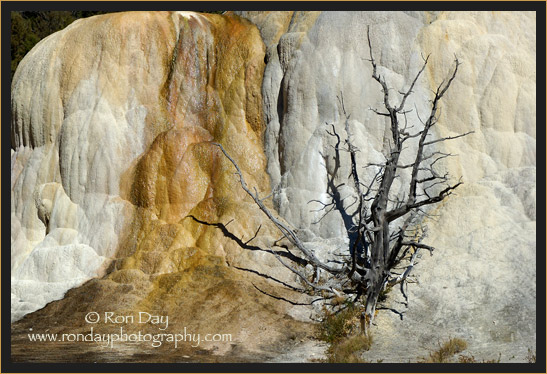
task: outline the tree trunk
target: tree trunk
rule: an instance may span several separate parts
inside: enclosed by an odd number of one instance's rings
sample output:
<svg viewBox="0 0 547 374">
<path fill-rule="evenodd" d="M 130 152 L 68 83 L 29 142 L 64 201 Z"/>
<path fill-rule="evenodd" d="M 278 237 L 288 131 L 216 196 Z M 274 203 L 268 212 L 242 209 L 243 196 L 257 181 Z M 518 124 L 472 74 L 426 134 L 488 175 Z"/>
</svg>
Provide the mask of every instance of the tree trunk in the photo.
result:
<svg viewBox="0 0 547 374">
<path fill-rule="evenodd" d="M 372 273 L 371 274 L 370 283 L 364 295 L 365 299 L 364 305 L 365 307 L 364 316 L 364 323 L 362 323 L 362 328 L 365 335 L 367 335 L 369 329 L 373 322 L 375 315 L 377 301 L 379 296 L 381 292 L 386 279 L 385 272 L 383 269 L 370 269 Z"/>
</svg>

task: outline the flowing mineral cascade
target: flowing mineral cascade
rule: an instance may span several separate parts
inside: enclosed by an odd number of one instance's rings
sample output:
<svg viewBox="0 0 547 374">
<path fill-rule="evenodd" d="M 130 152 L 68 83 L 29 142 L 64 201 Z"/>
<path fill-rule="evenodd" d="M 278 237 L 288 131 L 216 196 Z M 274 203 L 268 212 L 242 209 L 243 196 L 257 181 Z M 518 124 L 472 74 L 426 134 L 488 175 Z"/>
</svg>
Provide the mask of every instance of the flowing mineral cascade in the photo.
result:
<svg viewBox="0 0 547 374">
<path fill-rule="evenodd" d="M 292 306 L 259 293 L 255 285 L 267 290 L 273 283 L 237 268 L 246 268 L 295 284 L 295 277 L 264 250 L 281 236 L 242 190 L 231 164 L 211 142 L 219 142 L 239 164 L 248 183 L 264 197 L 273 189 L 273 198 L 264 201 L 300 231 L 301 238 L 322 257 L 331 248 L 347 246 L 347 234 L 341 216 L 335 211 L 325 217 L 310 200 L 327 201 L 327 177 L 332 171 L 332 142 L 325 123 L 341 126 L 343 120 L 337 97 L 343 95 L 361 164 L 380 162 L 389 146 L 387 122 L 369 109 L 381 109 L 381 89 L 371 76 L 366 30 L 370 24 L 372 47 L 378 66 L 396 96 L 398 90 L 406 89 L 429 53 L 430 61 L 409 100 L 409 120 L 420 128 L 419 114 L 425 113 L 431 93 L 452 70 L 455 54 L 463 64 L 443 102 L 435 136 L 444 137 L 475 131 L 467 137 L 438 144 L 438 150 L 456 155 L 443 160 L 442 169 L 464 182 L 455 194 L 429 212 L 427 243 L 438 248 L 432 257 L 425 253 L 416 266 L 416 282 L 407 286 L 408 304 L 394 289 L 387 305 L 403 313 L 404 319 L 386 310 L 379 311 L 370 356 L 393 363 L 414 360 L 434 342 L 456 336 L 466 339 L 477 358 L 524 357 L 528 348 L 535 349 L 536 305 L 536 201 L 535 197 L 536 159 L 536 20 L 533 12 L 231 12 L 219 15 L 184 12 L 125 12 L 82 19 L 40 41 L 19 64 L 12 83 L 11 164 L 11 319 L 22 327 L 86 329 L 83 316 L 91 310 L 127 312 L 150 311 L 169 314 L 175 326 L 233 333 L 234 345 L 203 345 L 221 355 L 239 344 L 251 352 L 264 351 L 315 312 L 312 306 Z M 240 240 L 240 245 L 216 226 L 206 223 L 219 223 Z M 398 182 L 402 193 L 410 175 L 403 174 Z M 276 287 L 273 294 L 299 298 Z M 412 144 L 400 160 L 411 161 Z M 364 177 L 371 178 L 374 171 L 363 170 Z"/>
<path fill-rule="evenodd" d="M 53 300 L 60 299 L 67 290 L 107 272 L 126 279 L 122 283 L 134 283 L 152 274 L 173 274 L 207 263 L 212 256 L 229 257 L 230 242 L 223 245 L 218 229 L 201 225 L 186 216 L 193 215 L 205 221 L 225 222 L 239 214 L 242 196 L 230 168 L 211 141 L 222 142 L 239 161 L 259 190 L 269 190 L 261 139 L 263 129 L 260 88 L 264 50 L 257 29 L 248 22 L 237 17 L 206 16 L 187 12 L 136 12 L 99 16 L 79 21 L 41 41 L 21 62 L 12 85 L 12 319 L 16 320 Z M 251 235 L 253 212 L 237 220 L 238 236 Z"/>
</svg>

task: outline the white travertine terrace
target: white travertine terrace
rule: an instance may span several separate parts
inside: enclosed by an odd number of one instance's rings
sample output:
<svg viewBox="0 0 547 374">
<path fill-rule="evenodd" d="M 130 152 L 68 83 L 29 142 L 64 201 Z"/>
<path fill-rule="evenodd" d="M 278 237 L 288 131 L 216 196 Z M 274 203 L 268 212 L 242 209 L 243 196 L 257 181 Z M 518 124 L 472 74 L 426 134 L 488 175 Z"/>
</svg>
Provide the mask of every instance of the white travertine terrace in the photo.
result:
<svg viewBox="0 0 547 374">
<path fill-rule="evenodd" d="M 457 155 L 445 161 L 442 168 L 465 183 L 450 198 L 431 211 L 426 242 L 438 248 L 434 256 L 424 255 L 415 270 L 419 283 L 408 286 L 409 309 L 402 307 L 395 296 L 392 306 L 405 312 L 403 322 L 397 315 L 382 311 L 377 320 L 381 329 L 370 352 L 383 350 L 385 362 L 414 357 L 410 351 L 389 354 L 393 340 L 423 344 L 457 335 L 467 339 L 487 358 L 513 350 L 520 355 L 535 344 L 536 248 L 536 210 L 535 189 L 536 167 L 536 22 L 534 13 L 512 12 L 238 12 L 258 26 L 266 48 L 266 65 L 262 85 L 262 104 L 265 118 L 264 149 L 276 207 L 284 218 L 299 228 L 304 240 L 325 252 L 332 245 L 344 246 L 346 235 L 343 223 L 336 211 L 314 225 L 320 214 L 309 200 L 326 201 L 326 181 L 333 164 L 322 156 L 331 152 L 332 139 L 327 135 L 325 123 L 342 125 L 337 96 L 343 93 L 361 163 L 381 162 L 388 143 L 387 123 L 368 108 L 381 108 L 380 86 L 372 79 L 365 28 L 370 24 L 373 50 L 381 73 L 393 88 L 392 99 L 398 98 L 397 90 L 406 88 L 421 65 L 423 56 L 431 54 L 430 62 L 408 102 L 410 120 L 420 127 L 416 112 L 425 114 L 431 93 L 451 71 L 455 54 L 462 63 L 459 74 L 441 104 L 442 109 L 435 135 L 442 137 L 475 131 L 467 137 L 438 144 L 440 150 Z M 127 172 L 170 125 L 157 102 L 167 89 L 181 92 L 181 103 L 192 103 L 196 88 L 190 78 L 176 80 L 178 86 L 163 87 L 173 52 L 180 41 L 175 34 L 199 25 L 205 36 L 196 37 L 204 45 L 211 42 L 207 19 L 185 11 L 168 14 L 140 12 L 110 20 L 101 16 L 79 21 L 41 41 L 20 63 L 12 84 L 11 221 L 12 321 L 63 297 L 65 291 L 103 274 L 136 210 L 123 190 Z M 261 153 L 245 119 L 244 87 L 220 95 L 224 103 L 238 103 L 227 117 L 241 139 L 249 139 L 237 149 L 253 149 L 252 155 Z M 172 109 L 190 122 L 201 112 Z M 257 68 L 238 75 L 238 86 L 248 73 L 259 74 Z M 402 162 L 411 160 L 412 146 L 402 156 Z M 401 193 L 409 176 L 403 175 L 399 184 Z M 190 62 L 175 72 L 192 71 Z M 201 197 L 207 189 L 192 191 L 185 191 Z M 248 171 L 262 164 L 249 162 Z M 209 139 L 196 129 L 196 138 Z M 252 58 L 264 52 L 257 46 Z M 363 176 L 371 178 L 372 171 L 363 170 Z M 108 22 L 119 22 L 111 30 Z M 257 227 L 244 228 L 252 234 Z M 339 175 L 349 175 L 346 168 Z"/>
<path fill-rule="evenodd" d="M 394 340 L 415 339 L 424 344 L 458 334 L 479 345 L 496 342 L 490 356 L 512 350 L 496 346 L 520 341 L 520 355 L 526 355 L 525 341 L 531 348 L 535 343 L 536 248 L 536 201 L 535 197 L 536 143 L 536 59 L 535 14 L 523 12 L 240 12 L 259 27 L 267 49 L 267 64 L 264 75 L 263 92 L 267 126 L 265 144 L 272 187 L 279 189 L 274 198 L 282 216 L 306 233 L 310 241 L 320 243 L 346 237 L 341 217 L 334 213 L 313 224 L 322 214 L 309 200 L 325 201 L 327 175 L 334 165 L 321 155 L 332 154 L 333 139 L 326 133 L 326 123 L 335 123 L 343 134 L 343 120 L 336 96 L 343 95 L 347 112 L 351 115 L 354 144 L 360 148 L 359 163 L 382 162 L 390 136 L 388 121 L 372 112 L 369 108 L 383 109 L 381 87 L 372 77 L 366 33 L 370 24 L 373 52 L 380 71 L 390 86 L 392 103 L 399 102 L 399 90 L 406 90 L 423 62 L 422 56 L 430 55 L 429 64 L 408 102 L 409 119 L 419 130 L 420 124 L 415 110 L 424 118 L 431 93 L 453 70 L 454 55 L 462 62 L 457 77 L 441 104 L 441 113 L 435 136 L 444 137 L 475 131 L 467 137 L 438 144 L 440 150 L 456 155 L 443 163 L 443 169 L 465 183 L 448 199 L 430 212 L 438 216 L 427 219 L 428 235 L 425 242 L 438 248 L 432 257 L 425 253 L 414 271 L 419 282 L 408 287 L 410 306 L 408 310 L 394 302 L 392 306 L 405 312 L 404 322 L 395 314 L 384 311 L 378 324 L 387 329 L 381 343 L 376 341 L 371 349 L 386 352 Z M 340 184 L 350 174 L 349 163 L 342 161 Z M 403 164 L 413 162 L 411 149 L 401 155 Z M 362 171 L 370 179 L 376 170 Z M 400 178 L 403 191 L 408 175 Z M 393 352 L 393 361 L 402 358 Z"/>
</svg>

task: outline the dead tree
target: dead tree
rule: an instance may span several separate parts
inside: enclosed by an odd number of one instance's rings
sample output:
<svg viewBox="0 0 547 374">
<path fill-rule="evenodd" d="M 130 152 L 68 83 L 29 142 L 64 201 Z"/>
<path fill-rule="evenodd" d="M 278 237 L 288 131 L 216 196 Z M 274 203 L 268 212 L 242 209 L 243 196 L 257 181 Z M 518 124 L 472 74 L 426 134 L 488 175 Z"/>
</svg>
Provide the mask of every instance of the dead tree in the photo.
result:
<svg viewBox="0 0 547 374">
<path fill-rule="evenodd" d="M 435 166 L 438 161 L 451 155 L 440 151 L 426 152 L 426 147 L 441 142 L 462 137 L 470 133 L 432 139 L 431 130 L 437 122 L 439 113 L 439 103 L 455 79 L 460 63 L 455 57 L 455 66 L 451 75 L 438 86 L 431 101 L 429 112 L 419 131 L 411 133 L 412 126 L 408 126 L 406 103 L 428 62 L 428 56 L 407 90 L 399 93 L 401 97 L 398 105 L 393 105 L 386 79 L 379 74 L 372 50 L 369 31 L 367 31 L 372 77 L 381 87 L 383 94 L 383 110 L 372 109 L 377 115 L 388 118 L 390 129 L 390 147 L 383 163 L 365 165 L 378 168 L 375 177 L 365 184 L 361 181 L 357 156 L 358 149 L 353 143 L 349 119 L 342 95 L 338 99 L 344 118 L 344 138 L 338 133 L 335 126 L 331 123 L 329 134 L 336 139 L 336 171 L 340 165 L 339 151 L 348 152 L 351 173 L 348 182 L 352 182 L 358 206 L 351 214 L 344 207 L 334 181 L 329 181 L 330 203 L 321 203 L 326 215 L 335 208 L 344 216 L 350 244 L 340 260 L 321 261 L 292 228 L 268 209 L 256 190 L 251 191 L 237 163 L 220 144 L 215 143 L 234 166 L 242 187 L 262 211 L 299 253 L 298 264 L 309 264 L 319 273 L 327 274 L 320 283 L 317 275 L 312 281 L 302 267 L 269 248 L 269 252 L 301 280 L 308 293 L 326 298 L 343 297 L 361 302 L 364 308 L 362 315 L 364 333 L 373 321 L 378 298 L 383 289 L 399 284 L 404 295 L 403 287 L 421 249 L 432 252 L 434 248 L 421 242 L 424 236 L 420 232 L 420 222 L 427 206 L 438 203 L 450 195 L 463 182 L 450 183 L 449 175 L 437 173 Z M 407 192 L 402 196 L 393 196 L 392 187 L 395 180 L 405 168 L 410 171 L 410 180 Z M 411 139 L 417 139 L 418 142 L 413 163 L 400 164 L 400 157 L 405 145 Z"/>
</svg>

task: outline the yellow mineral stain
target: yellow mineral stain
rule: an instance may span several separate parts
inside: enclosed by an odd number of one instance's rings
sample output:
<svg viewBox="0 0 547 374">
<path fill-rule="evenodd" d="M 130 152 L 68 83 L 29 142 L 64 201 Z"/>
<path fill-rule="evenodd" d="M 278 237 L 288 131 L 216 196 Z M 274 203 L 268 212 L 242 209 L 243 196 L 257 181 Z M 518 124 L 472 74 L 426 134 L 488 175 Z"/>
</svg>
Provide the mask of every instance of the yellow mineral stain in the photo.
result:
<svg viewBox="0 0 547 374">
<path fill-rule="evenodd" d="M 195 17 L 173 14 L 180 26 L 173 52 L 164 54 L 173 58 L 167 66 L 166 79 L 159 93 L 168 129 L 159 133 L 135 165 L 129 166 L 124 178 L 126 198 L 138 207 L 130 240 L 121 247 L 116 265 L 119 271 L 137 270 L 154 278 L 147 294 L 141 294 L 141 307 L 153 305 L 168 294 L 185 294 L 198 273 L 203 289 L 225 277 L 233 277 L 232 270 L 226 268 L 226 250 L 244 251 L 232 245 L 219 229 L 197 223 L 189 215 L 210 223 L 227 222 L 236 216 L 242 231 L 253 232 L 258 225 L 256 217 L 241 217 L 241 212 L 248 206 L 232 166 L 212 141 L 221 143 L 238 162 L 251 185 L 262 191 L 269 191 L 269 181 L 265 171 L 266 162 L 262 142 L 263 130 L 261 84 L 264 67 L 264 47 L 257 29 L 250 23 L 236 16 L 202 15 Z M 109 278 L 116 279 L 115 270 Z"/>
<path fill-rule="evenodd" d="M 94 17 L 70 26 L 83 29 L 73 34 L 67 33 L 64 49 L 60 55 L 61 92 L 70 92 L 87 80 L 98 80 L 100 92 L 96 95 L 108 101 L 115 111 L 117 105 L 124 107 L 135 102 L 143 105 L 146 111 L 142 153 L 128 165 L 119 182 L 120 197 L 132 205 L 134 212 L 120 232 L 120 244 L 104 278 L 92 280 L 80 287 L 69 291 L 64 299 L 50 304 L 35 315 L 42 324 L 54 325 L 61 320 L 76 330 L 87 328 L 83 318 L 90 310 L 129 313 L 140 311 L 154 311 L 169 315 L 173 330 L 185 326 L 205 329 L 209 332 L 233 333 L 239 342 L 250 347 L 261 340 L 258 328 L 263 322 L 285 308 L 258 292 L 249 281 L 248 274 L 227 266 L 228 262 L 251 261 L 251 254 L 230 239 L 218 228 L 196 222 L 191 216 L 205 222 L 231 224 L 227 226 L 236 237 L 250 239 L 260 224 L 262 237 L 277 238 L 278 234 L 241 188 L 232 165 L 212 142 L 221 143 L 239 165 L 249 185 L 265 196 L 270 190 L 262 139 L 264 128 L 261 91 L 265 48 L 257 28 L 248 21 L 232 14 L 191 16 L 174 12 L 133 12 Z M 253 280 L 265 288 L 271 287 L 263 279 Z M 239 336 L 243 330 L 255 331 L 243 337 Z M 61 98 L 69 100 L 69 93 Z"/>
</svg>

